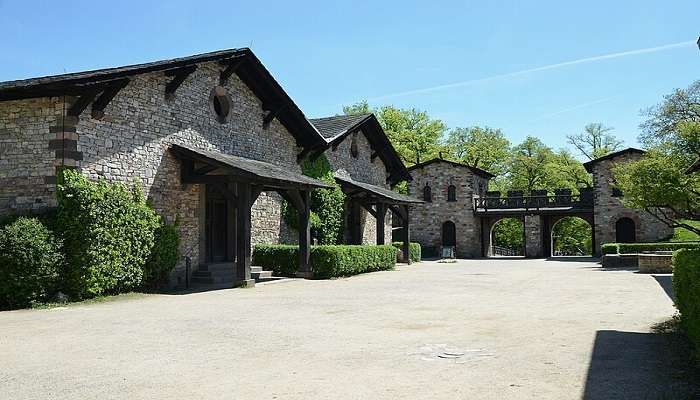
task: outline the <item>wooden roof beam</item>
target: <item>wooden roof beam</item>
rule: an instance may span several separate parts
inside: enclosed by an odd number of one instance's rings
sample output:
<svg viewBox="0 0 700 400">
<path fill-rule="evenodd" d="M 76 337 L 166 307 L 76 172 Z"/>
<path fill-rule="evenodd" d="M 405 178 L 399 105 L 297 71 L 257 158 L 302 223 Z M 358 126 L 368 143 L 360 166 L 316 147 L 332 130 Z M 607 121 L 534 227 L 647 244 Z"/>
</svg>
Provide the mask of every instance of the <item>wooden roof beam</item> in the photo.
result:
<svg viewBox="0 0 700 400">
<path fill-rule="evenodd" d="M 197 69 L 197 65 L 193 65 L 185 67 L 168 70 L 164 72 L 165 76 L 174 78 L 166 84 L 165 93 L 167 98 L 172 98 L 176 91 L 182 84 L 190 74 L 191 74 Z"/>
<path fill-rule="evenodd" d="M 101 119 L 104 115 L 104 110 L 107 106 L 112 100 L 123 88 L 127 86 L 130 81 L 127 77 L 116 81 L 107 86 L 100 96 L 93 102 L 92 107 L 91 114 L 93 118 L 97 119 Z"/>
<path fill-rule="evenodd" d="M 220 76 L 220 85 L 225 85 L 234 72 L 235 73 L 239 66 L 246 60 L 246 56 L 241 56 L 230 59 L 221 61 L 220 64 L 226 66 L 224 70 L 221 71 Z"/>
<path fill-rule="evenodd" d="M 270 110 L 266 112 L 264 117 L 263 120 L 263 129 L 267 129 L 272 121 L 283 111 L 288 107 L 288 104 L 284 104 L 277 107 L 273 110 Z"/>
</svg>

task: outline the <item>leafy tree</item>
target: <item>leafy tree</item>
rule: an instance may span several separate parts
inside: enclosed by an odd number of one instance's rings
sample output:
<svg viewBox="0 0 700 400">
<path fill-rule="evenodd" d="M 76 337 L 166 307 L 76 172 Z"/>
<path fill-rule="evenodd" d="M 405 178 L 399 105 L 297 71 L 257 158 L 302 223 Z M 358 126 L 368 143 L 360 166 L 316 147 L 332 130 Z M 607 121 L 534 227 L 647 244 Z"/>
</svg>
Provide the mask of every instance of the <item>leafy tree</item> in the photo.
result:
<svg viewBox="0 0 700 400">
<path fill-rule="evenodd" d="M 504 218 L 496 223 L 493 228 L 492 234 L 493 240 L 493 245 L 510 249 L 519 254 L 523 254 L 524 250 L 524 225 L 521 220 L 514 218 Z"/>
<path fill-rule="evenodd" d="M 513 149 L 513 158 L 510 167 L 510 182 L 513 188 L 530 190 L 546 187 L 549 169 L 553 160 L 554 155 L 553 151 L 540 140 L 529 135 L 524 141 Z"/>
<path fill-rule="evenodd" d="M 600 123 L 590 123 L 584 127 L 584 132 L 573 135 L 568 135 L 567 138 L 568 143 L 574 146 L 582 155 L 591 160 L 601 157 L 621 149 L 623 142 L 617 139 L 611 132 L 614 128 L 607 127 Z"/>
<path fill-rule="evenodd" d="M 558 153 L 554 153 L 552 158 L 548 167 L 548 180 L 547 189 L 566 188 L 577 190 L 584 187 L 592 187 L 592 177 L 585 169 L 582 163 L 578 160 L 566 149 L 561 149 Z"/>
<path fill-rule="evenodd" d="M 456 128 L 450 131 L 446 142 L 447 148 L 451 157 L 470 166 L 483 169 L 498 175 L 504 172 L 507 166 L 507 162 L 510 156 L 510 143 L 500 129 L 495 129 L 488 127 L 473 126 L 468 128 Z"/>
<path fill-rule="evenodd" d="M 379 121 L 403 162 L 409 166 L 419 163 L 437 155 L 441 149 L 440 141 L 447 128 L 442 121 L 431 118 L 426 112 L 415 109 L 402 109 L 391 106 L 385 106 L 374 109 L 370 108 L 366 101 L 343 107 L 344 112 L 349 115 L 373 112 Z"/>
<path fill-rule="evenodd" d="M 566 217 L 557 222 L 554 227 L 552 232 L 553 244 L 553 255 L 577 256 L 592 255 L 592 228 L 588 222 L 578 217 Z"/>
</svg>

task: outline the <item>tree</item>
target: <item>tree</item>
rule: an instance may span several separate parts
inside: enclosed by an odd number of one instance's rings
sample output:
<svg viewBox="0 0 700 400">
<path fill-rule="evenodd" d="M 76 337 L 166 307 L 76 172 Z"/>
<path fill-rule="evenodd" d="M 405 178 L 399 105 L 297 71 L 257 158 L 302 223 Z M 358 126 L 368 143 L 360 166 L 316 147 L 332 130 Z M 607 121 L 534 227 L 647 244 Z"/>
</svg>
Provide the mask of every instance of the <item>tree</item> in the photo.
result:
<svg viewBox="0 0 700 400">
<path fill-rule="evenodd" d="M 552 150 L 537 138 L 528 135 L 524 141 L 513 149 L 513 158 L 510 167 L 509 175 L 512 187 L 529 191 L 540 188 L 546 187 L 550 167 L 553 160 L 554 154 Z"/>
<path fill-rule="evenodd" d="M 404 163 L 409 166 L 419 163 L 437 155 L 442 148 L 439 142 L 447 128 L 442 121 L 431 118 L 426 112 L 413 109 L 402 109 L 391 106 L 384 106 L 377 109 L 371 109 L 365 101 L 343 107 L 344 112 L 349 115 L 373 112 L 376 116 L 394 147 Z"/>
<path fill-rule="evenodd" d="M 584 156 L 590 160 L 596 159 L 621 149 L 623 142 L 617 139 L 611 132 L 614 128 L 607 127 L 600 123 L 590 123 L 584 127 L 584 132 L 567 136 L 567 142 L 572 145 Z"/>
<path fill-rule="evenodd" d="M 576 190 L 584 187 L 588 188 L 592 187 L 592 180 L 591 176 L 585 169 L 582 163 L 578 160 L 566 149 L 561 149 L 558 153 L 554 153 L 548 169 L 548 184 L 547 189 L 564 188 L 568 188 Z"/>
<path fill-rule="evenodd" d="M 497 175 L 505 172 L 510 154 L 510 143 L 500 129 L 493 129 L 489 127 L 484 127 L 475 126 L 466 128 L 455 128 L 449 132 L 446 142 L 446 146 L 451 157 L 469 166 L 486 170 Z"/>
</svg>

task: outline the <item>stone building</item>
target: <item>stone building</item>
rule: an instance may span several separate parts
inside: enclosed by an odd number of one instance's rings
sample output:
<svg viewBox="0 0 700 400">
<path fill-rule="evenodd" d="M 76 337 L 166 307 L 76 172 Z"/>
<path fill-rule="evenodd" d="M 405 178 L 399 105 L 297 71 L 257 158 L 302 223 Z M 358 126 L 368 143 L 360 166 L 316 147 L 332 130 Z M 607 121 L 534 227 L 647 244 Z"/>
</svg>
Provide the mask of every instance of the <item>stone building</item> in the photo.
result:
<svg viewBox="0 0 700 400">
<path fill-rule="evenodd" d="M 488 189 L 488 181 L 495 176 L 487 171 L 439 158 L 435 158 L 408 168 L 414 180 L 409 183 L 409 194 L 424 201 L 411 206 L 411 223 L 421 228 L 414 230 L 412 237 L 424 247 L 426 254 L 436 254 L 440 252 L 441 247 L 454 247 L 458 258 L 473 258 L 482 256 L 481 231 L 480 219 L 473 213 L 473 201 L 476 196 L 483 196 Z"/>
<path fill-rule="evenodd" d="M 598 255 L 602 244 L 612 242 L 656 241 L 666 239 L 673 234 L 673 230 L 644 211 L 627 208 L 621 202 L 622 193 L 615 188 L 612 169 L 616 163 L 633 161 L 643 154 L 642 150 L 629 148 L 583 164 L 587 171 L 592 174 L 594 188 L 583 188 L 578 195 L 567 189 L 557 189 L 553 195 L 546 190 L 535 190 L 527 195 L 521 191 L 509 191 L 506 196 L 498 192 L 488 192 L 488 180 L 494 176 L 485 171 L 469 167 L 465 165 L 437 158 L 409 168 L 414 180 L 409 185 L 409 193 L 414 197 L 425 201 L 411 206 L 412 224 L 422 227 L 412 235 L 428 252 L 439 253 L 445 247 L 454 247 L 458 258 L 486 257 L 494 255 L 493 238 L 493 227 L 504 218 L 518 218 L 523 225 L 524 257 L 542 257 L 551 255 L 553 241 L 552 233 L 557 222 L 566 217 L 580 217 L 592 226 L 592 240 L 594 254 Z"/>
<path fill-rule="evenodd" d="M 588 172 L 592 174 L 595 197 L 594 204 L 594 231 L 596 252 L 599 253 L 601 244 L 612 242 L 641 242 L 656 241 L 669 238 L 673 235 L 673 229 L 669 227 L 645 211 L 627 208 L 623 205 L 621 200 L 624 195 L 615 185 L 613 174 L 613 168 L 615 164 L 638 160 L 644 154 L 643 150 L 628 148 L 585 163 L 584 166 Z"/>
<path fill-rule="evenodd" d="M 302 175 L 299 164 L 303 158 L 329 149 L 329 143 L 308 120 L 252 52 L 245 48 L 214 52 L 194 56 L 116 68 L 0 83 L 0 215 L 38 211 L 55 206 L 56 168 L 61 167 L 77 168 L 89 177 L 134 184 L 137 177 L 150 202 L 166 221 L 179 221 L 181 237 L 181 254 L 192 261 L 193 268 L 216 263 L 235 263 L 235 280 L 250 285 L 250 247 L 256 243 L 277 243 L 284 240 L 279 200 L 284 197 L 300 211 L 299 231 L 295 238 L 300 245 L 300 272 L 303 277 L 311 274 L 308 258 L 309 232 L 309 191 L 327 184 Z M 171 276 L 174 284 L 185 279 L 185 264 L 183 260 Z M 387 168 L 383 153 L 375 167 L 377 174 L 366 177 L 379 183 L 381 168 Z M 367 149 L 362 158 L 376 158 Z M 388 149 L 374 148 L 380 153 Z"/>
<path fill-rule="evenodd" d="M 368 195 L 366 191 L 380 192 L 389 197 L 384 199 L 388 205 L 396 205 L 415 200 L 391 191 L 391 187 L 401 181 L 411 181 L 411 176 L 390 142 L 375 116 L 371 114 L 347 115 L 313 119 L 311 121 L 328 143 L 328 148 L 324 153 L 333 168 L 337 180 L 346 193 L 351 195 L 346 204 L 345 243 L 356 244 L 382 244 L 391 242 L 392 213 L 383 211 L 384 218 L 383 227 L 377 228 L 377 216 L 372 214 L 377 212 L 377 204 L 368 204 L 362 201 L 353 201 L 353 197 Z M 357 183 L 362 183 L 365 190 L 358 190 Z"/>
</svg>

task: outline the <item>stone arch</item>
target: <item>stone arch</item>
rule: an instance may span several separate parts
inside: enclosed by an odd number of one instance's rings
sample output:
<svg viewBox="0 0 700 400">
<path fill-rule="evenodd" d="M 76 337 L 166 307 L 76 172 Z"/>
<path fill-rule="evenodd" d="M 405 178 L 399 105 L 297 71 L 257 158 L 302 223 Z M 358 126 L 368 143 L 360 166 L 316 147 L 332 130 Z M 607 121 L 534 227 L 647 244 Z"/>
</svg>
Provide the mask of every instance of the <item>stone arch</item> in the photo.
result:
<svg viewBox="0 0 700 400">
<path fill-rule="evenodd" d="M 569 255 L 590 256 L 594 253 L 594 226 L 592 216 L 576 215 L 565 215 L 563 216 L 559 216 L 551 220 L 551 224 L 549 228 L 549 238 L 547 238 L 549 241 L 549 256 L 565 256 Z M 585 254 L 555 254 L 555 240 L 556 228 L 558 224 L 562 221 L 571 218 L 575 218 L 584 221 L 588 224 L 590 230 L 589 237 L 591 241 L 590 246 L 589 253 Z"/>
<path fill-rule="evenodd" d="M 494 231 L 499 223 L 505 220 L 515 220 L 519 222 L 522 235 L 522 248 L 517 255 L 524 256 L 525 248 L 525 221 L 524 216 L 519 216 L 505 215 L 501 216 L 493 217 L 487 220 L 485 225 L 483 234 L 486 246 L 484 249 L 484 255 L 488 257 L 499 255 L 498 247 L 495 240 Z"/>
<path fill-rule="evenodd" d="M 453 221 L 448 220 L 443 222 L 441 232 L 441 247 L 456 247 L 456 226 Z"/>
<path fill-rule="evenodd" d="M 615 232 L 616 242 L 621 243 L 632 243 L 636 242 L 638 224 L 631 218 L 626 216 L 622 216 L 616 220 L 615 225 Z"/>
</svg>

